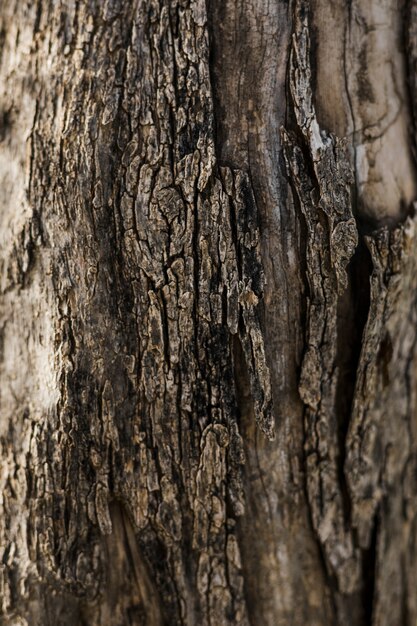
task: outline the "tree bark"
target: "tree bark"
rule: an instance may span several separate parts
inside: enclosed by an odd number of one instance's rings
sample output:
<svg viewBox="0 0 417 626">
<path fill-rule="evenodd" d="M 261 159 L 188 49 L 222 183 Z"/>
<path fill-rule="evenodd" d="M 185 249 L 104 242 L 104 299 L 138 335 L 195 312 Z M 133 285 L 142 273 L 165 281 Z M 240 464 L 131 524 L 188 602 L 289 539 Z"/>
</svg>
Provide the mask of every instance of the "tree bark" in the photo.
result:
<svg viewBox="0 0 417 626">
<path fill-rule="evenodd" d="M 0 623 L 6 626 L 166 626 L 304 626 L 410 626 L 417 621 L 417 243 L 415 142 L 417 117 L 417 3 L 396 1 L 218 0 L 0 0 Z"/>
</svg>

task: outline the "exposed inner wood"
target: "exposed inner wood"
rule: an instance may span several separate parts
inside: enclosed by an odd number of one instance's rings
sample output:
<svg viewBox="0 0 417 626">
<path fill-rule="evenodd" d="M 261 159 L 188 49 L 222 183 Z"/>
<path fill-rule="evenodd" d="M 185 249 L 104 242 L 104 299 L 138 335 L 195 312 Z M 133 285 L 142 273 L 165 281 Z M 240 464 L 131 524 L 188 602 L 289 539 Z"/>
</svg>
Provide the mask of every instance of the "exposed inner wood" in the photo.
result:
<svg viewBox="0 0 417 626">
<path fill-rule="evenodd" d="M 379 2 L 338 1 L 329 3 L 324 0 L 317 0 L 311 13 L 314 25 L 313 40 L 315 44 L 316 66 L 315 98 L 319 120 L 325 129 L 345 138 L 352 150 L 359 215 L 376 223 L 394 223 L 408 214 L 411 202 L 417 197 L 416 168 L 411 149 L 411 132 L 410 98 L 406 72 L 405 39 L 405 5 L 397 0 L 383 0 Z"/>
</svg>

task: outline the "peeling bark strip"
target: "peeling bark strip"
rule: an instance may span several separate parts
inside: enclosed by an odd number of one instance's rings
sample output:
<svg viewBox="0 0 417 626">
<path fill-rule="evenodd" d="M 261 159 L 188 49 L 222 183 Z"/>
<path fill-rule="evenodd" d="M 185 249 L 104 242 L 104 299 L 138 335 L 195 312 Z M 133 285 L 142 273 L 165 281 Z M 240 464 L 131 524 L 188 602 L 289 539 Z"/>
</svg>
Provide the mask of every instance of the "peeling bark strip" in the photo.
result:
<svg viewBox="0 0 417 626">
<path fill-rule="evenodd" d="M 309 32 L 306 4 L 298 2 L 290 64 L 290 86 L 297 126 L 297 133 L 282 131 L 288 174 L 296 192 L 307 227 L 306 261 L 308 289 L 306 349 L 300 377 L 299 392 L 306 406 L 305 425 L 306 479 L 313 524 L 322 547 L 329 574 L 335 576 L 342 598 L 336 598 L 340 622 L 347 618 L 347 595 L 365 588 L 366 577 L 373 576 L 373 624 L 380 625 L 414 623 L 417 614 L 415 599 L 407 591 L 416 574 L 415 542 L 416 522 L 416 384 L 415 363 L 416 359 L 417 269 L 416 218 L 410 217 L 393 231 L 383 228 L 363 238 L 371 254 L 370 301 L 367 320 L 363 333 L 347 437 L 340 442 L 337 395 L 339 382 L 339 335 L 344 332 L 337 321 L 348 283 L 346 270 L 358 245 L 358 233 L 351 209 L 350 187 L 353 181 L 348 156 L 340 139 L 319 128 L 312 99 Z M 376 568 L 374 573 L 366 571 L 370 550 L 376 549 Z M 376 548 L 371 545 L 376 532 Z"/>
<path fill-rule="evenodd" d="M 27 68 L 37 102 L 33 115 L 28 171 L 19 170 L 16 179 L 27 188 L 26 216 L 18 226 L 11 250 L 2 250 L 3 385 L 9 390 L 2 399 L 0 544 L 3 561 L 1 572 L 1 616 L 9 624 L 20 618 L 39 625 L 59 618 L 53 613 L 61 601 L 61 624 L 87 619 L 89 624 L 217 624 L 248 623 L 235 525 L 244 508 L 241 473 L 244 457 L 238 428 L 231 337 L 238 335 L 249 372 L 255 417 L 266 436 L 273 437 L 270 383 L 258 313 L 264 279 L 260 256 L 257 209 L 248 174 L 215 164 L 205 2 L 117 2 L 69 4 L 66 11 L 41 1 L 22 26 L 34 38 Z M 16 349 L 26 356 L 26 338 L 12 340 L 28 314 L 28 300 L 50 321 L 28 334 L 36 360 L 21 376 L 14 370 Z M 24 112 L 19 110 L 12 78 L 6 75 L 11 106 L 24 128 Z M 10 32 L 4 46 L 3 76 L 16 46 Z M 123 603 L 114 596 L 124 569 L 129 576 Z M 41 598 L 53 588 L 60 598 L 48 607 Z"/>
<path fill-rule="evenodd" d="M 340 449 L 338 443 L 338 426 L 335 408 L 337 388 L 337 313 L 339 296 L 347 286 L 346 268 L 354 253 L 358 240 L 358 234 L 351 208 L 350 187 L 353 181 L 348 157 L 340 140 L 319 128 L 312 100 L 309 31 L 305 7 L 301 2 L 296 17 L 290 61 L 290 86 L 298 128 L 302 138 L 302 148 L 298 144 L 297 137 L 289 135 L 284 129 L 282 134 L 289 174 L 298 196 L 307 227 L 307 248 L 306 253 L 308 293 L 306 352 L 303 361 L 299 389 L 300 395 L 306 406 L 305 422 L 306 436 L 305 448 L 307 468 L 307 486 L 314 527 L 322 544 L 329 569 L 336 577 L 341 593 L 352 593 L 360 587 L 360 556 L 354 544 L 351 531 L 346 528 L 342 489 L 339 480 Z M 304 158 L 303 149 L 308 156 Z"/>
</svg>

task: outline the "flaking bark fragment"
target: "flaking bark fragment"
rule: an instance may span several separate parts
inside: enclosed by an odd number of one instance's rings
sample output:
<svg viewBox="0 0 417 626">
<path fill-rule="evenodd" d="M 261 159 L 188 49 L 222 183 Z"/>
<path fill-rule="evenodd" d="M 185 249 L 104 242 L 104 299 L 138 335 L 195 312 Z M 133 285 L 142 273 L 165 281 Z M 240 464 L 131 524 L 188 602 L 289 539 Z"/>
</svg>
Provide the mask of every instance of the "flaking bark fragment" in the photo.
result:
<svg viewBox="0 0 417 626">
<path fill-rule="evenodd" d="M 352 176 L 349 160 L 343 144 L 338 138 L 327 133 L 319 127 L 312 98 L 309 33 L 306 2 L 298 2 L 295 11 L 295 28 L 290 60 L 290 86 L 297 126 L 297 134 L 281 129 L 288 174 L 297 196 L 307 229 L 306 250 L 306 261 L 308 288 L 306 346 L 300 376 L 299 393 L 306 406 L 305 417 L 305 449 L 307 468 L 307 487 L 313 524 L 323 549 L 329 571 L 336 576 L 339 590 L 345 594 L 352 593 L 360 587 L 360 555 L 351 532 L 346 526 L 342 490 L 339 480 L 340 455 L 336 409 L 337 367 L 337 314 L 339 297 L 347 287 L 346 268 L 354 253 L 358 240 L 356 224 L 352 214 L 350 191 Z"/>
</svg>

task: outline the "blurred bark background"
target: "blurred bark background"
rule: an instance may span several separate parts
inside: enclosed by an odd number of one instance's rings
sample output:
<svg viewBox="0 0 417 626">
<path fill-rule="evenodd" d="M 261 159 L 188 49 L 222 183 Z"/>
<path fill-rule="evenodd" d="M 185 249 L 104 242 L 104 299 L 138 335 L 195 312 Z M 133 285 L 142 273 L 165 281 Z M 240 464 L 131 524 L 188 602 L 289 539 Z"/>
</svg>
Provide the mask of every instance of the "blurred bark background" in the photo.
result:
<svg viewBox="0 0 417 626">
<path fill-rule="evenodd" d="M 417 243 L 416 220 L 417 2 L 392 0 L 311 0 L 0 0 L 0 624 L 7 626 L 232 626 L 384 626 L 415 625 L 417 618 Z"/>
</svg>

